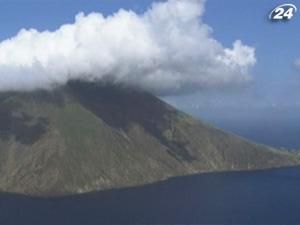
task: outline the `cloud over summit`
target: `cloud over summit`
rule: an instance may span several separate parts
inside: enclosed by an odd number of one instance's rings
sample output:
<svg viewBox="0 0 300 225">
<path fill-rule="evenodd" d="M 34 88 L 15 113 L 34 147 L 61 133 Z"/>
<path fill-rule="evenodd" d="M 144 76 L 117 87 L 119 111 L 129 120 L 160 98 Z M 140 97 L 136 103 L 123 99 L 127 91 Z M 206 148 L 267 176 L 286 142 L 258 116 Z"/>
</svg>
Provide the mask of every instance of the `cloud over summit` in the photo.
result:
<svg viewBox="0 0 300 225">
<path fill-rule="evenodd" d="M 70 80 L 77 79 L 89 81 L 107 81 L 119 84 L 133 86 L 159 94 L 178 94 L 205 88 L 216 87 L 242 83 L 250 79 L 249 71 L 256 61 L 254 48 L 245 45 L 239 40 L 234 42 L 232 48 L 225 48 L 216 40 L 212 36 L 212 29 L 207 25 L 203 23 L 201 18 L 204 12 L 204 1 L 198 0 L 170 0 L 166 2 L 154 3 L 146 12 L 140 14 L 122 9 L 111 15 L 106 17 L 99 13 L 93 13 L 86 15 L 82 13 L 77 15 L 73 24 L 65 24 L 54 32 L 46 31 L 40 32 L 34 29 L 22 30 L 15 36 L 0 43 L 0 91 L 15 90 L 32 90 L 40 88 L 50 88 L 64 84 Z"/>
</svg>

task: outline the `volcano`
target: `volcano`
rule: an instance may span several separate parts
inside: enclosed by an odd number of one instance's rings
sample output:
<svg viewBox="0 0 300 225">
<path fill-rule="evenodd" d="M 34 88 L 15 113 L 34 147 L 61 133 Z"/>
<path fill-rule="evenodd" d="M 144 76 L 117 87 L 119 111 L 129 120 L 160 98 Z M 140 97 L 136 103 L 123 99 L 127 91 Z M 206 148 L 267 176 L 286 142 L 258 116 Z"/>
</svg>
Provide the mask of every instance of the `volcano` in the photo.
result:
<svg viewBox="0 0 300 225">
<path fill-rule="evenodd" d="M 51 91 L 13 92 L 0 94 L 0 191 L 39 196 L 48 196 L 67 195 L 121 187 L 135 186 L 162 180 L 172 177 L 212 171 L 253 170 L 298 165 L 300 161 L 298 156 L 262 145 L 256 144 L 213 127 L 186 114 L 174 108 L 151 94 L 133 89 L 111 85 L 105 85 L 75 81 Z"/>
</svg>

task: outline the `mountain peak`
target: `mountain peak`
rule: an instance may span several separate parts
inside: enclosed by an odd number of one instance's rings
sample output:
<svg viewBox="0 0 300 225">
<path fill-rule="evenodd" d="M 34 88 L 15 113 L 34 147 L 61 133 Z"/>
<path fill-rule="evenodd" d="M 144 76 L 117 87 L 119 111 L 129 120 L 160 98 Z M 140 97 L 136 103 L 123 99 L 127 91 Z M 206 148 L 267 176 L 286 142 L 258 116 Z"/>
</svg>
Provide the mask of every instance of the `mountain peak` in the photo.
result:
<svg viewBox="0 0 300 225">
<path fill-rule="evenodd" d="M 71 194 L 119 187 L 139 185 L 165 179 L 169 177 L 211 171 L 261 169 L 300 164 L 299 159 L 291 153 L 281 152 L 265 146 L 255 144 L 212 127 L 181 112 L 149 93 L 125 87 L 73 81 L 68 83 L 65 87 L 50 91 L 38 91 L 29 93 L 1 93 L 0 98 L 0 190 L 31 195 L 41 195 L 45 196 Z"/>
</svg>

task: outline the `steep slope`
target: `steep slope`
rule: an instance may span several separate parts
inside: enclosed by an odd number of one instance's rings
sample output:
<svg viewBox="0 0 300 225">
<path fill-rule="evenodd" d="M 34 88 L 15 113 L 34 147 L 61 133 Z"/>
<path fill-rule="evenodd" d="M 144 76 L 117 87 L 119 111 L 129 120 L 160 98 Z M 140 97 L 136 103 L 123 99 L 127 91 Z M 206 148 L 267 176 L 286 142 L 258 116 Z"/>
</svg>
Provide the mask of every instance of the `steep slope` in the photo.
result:
<svg viewBox="0 0 300 225">
<path fill-rule="evenodd" d="M 72 82 L 65 87 L 52 92 L 38 91 L 31 93 L 6 93 L 1 95 L 0 100 L 0 191 L 4 191 L 35 195 L 59 195 L 86 192 L 103 189 L 137 185 L 152 182 L 173 176 L 189 174 L 206 171 L 241 170 L 258 169 L 294 165 L 299 163 L 299 158 L 289 153 L 280 152 L 265 146 L 255 144 L 229 134 L 200 122 L 168 105 L 159 99 L 149 94 L 120 87 L 104 86 L 79 82 Z"/>
</svg>

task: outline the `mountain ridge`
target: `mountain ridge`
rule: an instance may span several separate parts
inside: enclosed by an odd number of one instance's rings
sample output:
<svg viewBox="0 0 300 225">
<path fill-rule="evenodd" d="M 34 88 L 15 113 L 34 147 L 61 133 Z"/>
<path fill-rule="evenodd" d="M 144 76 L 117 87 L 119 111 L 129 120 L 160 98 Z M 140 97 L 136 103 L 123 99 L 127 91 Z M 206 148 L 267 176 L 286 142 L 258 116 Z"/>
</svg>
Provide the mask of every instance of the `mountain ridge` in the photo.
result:
<svg viewBox="0 0 300 225">
<path fill-rule="evenodd" d="M 264 169 L 277 167 L 299 165 L 299 156 L 286 152 L 282 152 L 269 147 L 253 143 L 208 125 L 176 109 L 149 93 L 124 87 L 75 81 L 69 82 L 67 86 L 51 91 L 40 91 L 24 93 L 0 93 L 0 191 L 42 196 L 63 195 L 73 194 L 120 187 L 124 187 L 140 185 L 166 179 L 170 177 L 192 174 L 202 172 L 219 171 Z"/>
</svg>

